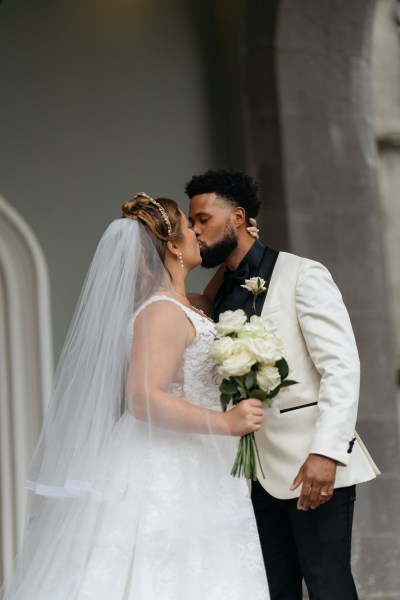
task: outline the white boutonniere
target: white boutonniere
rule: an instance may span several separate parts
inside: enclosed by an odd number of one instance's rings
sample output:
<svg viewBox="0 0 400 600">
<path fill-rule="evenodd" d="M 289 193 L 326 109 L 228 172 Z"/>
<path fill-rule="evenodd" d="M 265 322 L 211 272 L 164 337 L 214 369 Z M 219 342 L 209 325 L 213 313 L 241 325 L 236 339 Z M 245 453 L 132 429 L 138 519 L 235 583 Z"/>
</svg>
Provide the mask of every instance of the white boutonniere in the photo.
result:
<svg viewBox="0 0 400 600">
<path fill-rule="evenodd" d="M 260 277 L 253 277 L 249 279 L 245 279 L 245 283 L 240 286 L 246 289 L 253 294 L 253 310 L 255 310 L 255 304 L 257 297 L 263 293 L 267 289 L 265 286 L 265 280 Z"/>
</svg>

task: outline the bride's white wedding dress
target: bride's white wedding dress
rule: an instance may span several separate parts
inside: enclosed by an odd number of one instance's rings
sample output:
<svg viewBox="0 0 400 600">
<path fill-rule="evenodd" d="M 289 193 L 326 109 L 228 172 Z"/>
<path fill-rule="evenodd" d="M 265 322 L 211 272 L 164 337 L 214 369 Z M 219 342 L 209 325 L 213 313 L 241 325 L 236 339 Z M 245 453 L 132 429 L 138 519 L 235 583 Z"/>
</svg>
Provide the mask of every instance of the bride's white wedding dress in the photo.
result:
<svg viewBox="0 0 400 600">
<path fill-rule="evenodd" d="M 24 566 L 24 578 L 17 591 L 5 596 L 7 600 L 148 600 L 268 600 L 269 595 L 254 515 L 246 481 L 230 475 L 239 439 L 226 436 L 211 436 L 171 431 L 154 427 L 150 430 L 145 423 L 135 419 L 130 412 L 125 412 L 116 425 L 111 439 L 105 448 L 94 489 L 70 498 L 40 498 L 35 501 L 44 503 L 39 512 L 47 512 L 46 526 L 52 530 L 51 546 L 35 537 L 36 552 L 30 564 Z M 147 302 L 173 302 L 184 311 L 196 329 L 195 339 L 185 351 L 182 380 L 173 384 L 170 391 L 194 404 L 220 411 L 219 377 L 206 354 L 214 335 L 214 324 L 207 318 L 166 296 L 155 296 Z M 57 511 L 61 505 L 65 515 L 66 505 L 71 505 L 62 529 L 58 529 Z"/>
</svg>

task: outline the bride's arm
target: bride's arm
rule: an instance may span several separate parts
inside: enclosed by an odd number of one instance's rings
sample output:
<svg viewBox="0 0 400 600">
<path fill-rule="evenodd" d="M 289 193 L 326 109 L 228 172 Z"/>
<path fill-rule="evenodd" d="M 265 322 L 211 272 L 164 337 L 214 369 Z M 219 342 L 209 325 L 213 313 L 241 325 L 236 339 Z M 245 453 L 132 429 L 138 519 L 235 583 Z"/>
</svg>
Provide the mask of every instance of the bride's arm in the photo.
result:
<svg viewBox="0 0 400 600">
<path fill-rule="evenodd" d="M 225 413 L 200 407 L 172 395 L 168 391 L 182 368 L 183 354 L 188 344 L 194 339 L 194 328 L 182 310 L 169 301 L 159 301 L 150 305 L 139 314 L 135 322 L 131 359 L 128 376 L 128 386 L 129 406 L 135 417 L 158 427 L 180 431 L 200 433 L 212 433 L 222 435 L 242 435 L 258 429 L 262 421 L 262 404 L 254 399 L 242 402 L 236 407 Z"/>
</svg>

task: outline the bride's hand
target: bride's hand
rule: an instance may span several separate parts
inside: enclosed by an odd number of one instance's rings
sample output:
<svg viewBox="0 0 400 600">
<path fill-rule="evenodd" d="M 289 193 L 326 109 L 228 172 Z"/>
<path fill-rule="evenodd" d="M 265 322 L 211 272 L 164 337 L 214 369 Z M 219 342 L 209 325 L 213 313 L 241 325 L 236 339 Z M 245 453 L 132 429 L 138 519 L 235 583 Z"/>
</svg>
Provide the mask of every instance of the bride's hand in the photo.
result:
<svg viewBox="0 0 400 600">
<path fill-rule="evenodd" d="M 259 399 L 251 398 L 242 401 L 230 410 L 224 413 L 229 429 L 231 436 L 242 436 L 259 430 L 263 420 L 263 404 Z"/>
<path fill-rule="evenodd" d="M 250 225 L 250 227 L 247 227 L 247 231 L 249 234 L 251 236 L 257 240 L 259 239 L 259 228 L 257 227 L 257 223 L 256 219 L 252 218 L 249 219 Z"/>
</svg>

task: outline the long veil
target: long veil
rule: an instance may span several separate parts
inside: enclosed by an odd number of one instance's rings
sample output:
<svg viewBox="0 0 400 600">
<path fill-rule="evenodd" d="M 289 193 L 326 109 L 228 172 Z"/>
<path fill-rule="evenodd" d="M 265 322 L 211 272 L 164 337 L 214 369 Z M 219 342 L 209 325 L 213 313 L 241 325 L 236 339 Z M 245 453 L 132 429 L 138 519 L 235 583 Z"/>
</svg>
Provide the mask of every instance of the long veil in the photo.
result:
<svg viewBox="0 0 400 600">
<path fill-rule="evenodd" d="M 52 395 L 40 438 L 27 477 L 29 495 L 24 541 L 13 570 L 0 592 L 0 600 L 153 600 L 161 598 L 178 600 L 228 597 L 228 587 L 233 590 L 231 597 L 243 598 L 252 593 L 254 598 L 268 598 L 254 519 L 245 482 L 233 479 L 229 474 L 237 446 L 235 437 L 213 435 L 212 430 L 197 434 L 154 427 L 150 412 L 146 419 L 136 418 L 130 402 L 129 373 L 139 353 L 146 353 L 146 344 L 139 344 L 134 352 L 135 318 L 157 295 L 177 303 L 169 276 L 145 227 L 133 219 L 118 219 L 107 228 L 94 255 L 57 368 Z M 193 382 L 207 392 L 197 394 L 202 402 L 218 399 L 218 385 L 210 381 L 203 382 L 200 374 Z M 179 308 L 174 325 L 176 331 L 187 326 L 187 314 Z M 194 358 L 193 370 L 207 349 L 202 336 L 198 336 L 199 351 Z M 179 378 L 184 370 L 182 363 L 176 370 L 180 374 L 171 393 L 182 398 Z M 194 320 L 203 318 L 192 314 Z"/>
<path fill-rule="evenodd" d="M 135 313 L 156 291 L 173 296 L 170 280 L 151 238 L 142 224 L 130 219 L 118 219 L 110 224 L 100 240 L 87 275 L 56 370 L 51 397 L 39 441 L 27 475 L 26 487 L 30 490 L 28 501 L 24 542 L 16 562 L 15 571 L 6 581 L 0 592 L 0 598 L 26 599 L 41 598 L 40 591 L 32 588 L 32 581 L 40 582 L 40 572 L 49 569 L 49 562 L 52 552 L 56 553 L 72 524 L 80 522 L 76 517 L 83 509 L 88 496 L 96 502 L 116 501 L 138 491 L 126 488 L 131 484 L 125 473 L 120 473 L 117 478 L 111 480 L 113 431 L 127 410 L 126 378 L 130 360 L 130 344 L 132 340 L 132 324 Z M 70 598 L 68 590 L 64 590 L 59 598 Z M 48 576 L 43 572 L 43 581 Z"/>
<path fill-rule="evenodd" d="M 142 224 L 130 219 L 120 219 L 113 222 L 106 230 L 97 248 L 85 282 L 60 359 L 55 378 L 53 394 L 37 448 L 33 457 L 27 478 L 28 489 L 47 496 L 73 496 L 85 491 L 100 492 L 92 487 L 104 446 L 121 414 L 126 410 L 125 384 L 129 360 L 129 324 L 136 310 L 157 290 L 172 294 L 171 283 L 149 235 Z"/>
</svg>

